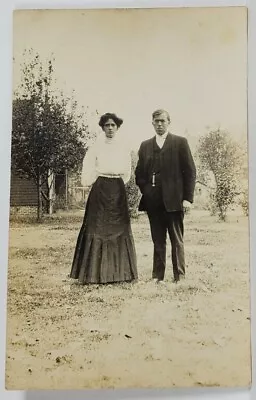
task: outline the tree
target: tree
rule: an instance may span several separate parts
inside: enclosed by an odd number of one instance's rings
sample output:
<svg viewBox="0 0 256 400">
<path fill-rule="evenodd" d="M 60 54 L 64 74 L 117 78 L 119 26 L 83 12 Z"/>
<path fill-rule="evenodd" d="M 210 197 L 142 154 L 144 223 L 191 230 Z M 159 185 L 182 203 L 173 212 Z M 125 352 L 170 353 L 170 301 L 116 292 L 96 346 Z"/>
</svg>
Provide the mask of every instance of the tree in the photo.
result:
<svg viewBox="0 0 256 400">
<path fill-rule="evenodd" d="M 14 95 L 13 104 L 12 145 L 12 165 L 19 176 L 33 180 L 37 184 L 38 198 L 38 220 L 41 220 L 43 199 L 47 202 L 48 209 L 51 205 L 52 200 L 49 196 L 53 180 L 49 178 L 54 174 L 59 173 L 65 170 L 76 171 L 80 168 L 86 151 L 86 141 L 89 137 L 88 127 L 85 123 L 85 111 L 78 113 L 78 106 L 73 93 L 71 97 L 65 97 L 62 92 L 54 90 L 54 59 L 48 60 L 44 65 L 39 56 L 32 50 L 24 52 L 25 61 L 21 68 L 21 83 Z"/>
<path fill-rule="evenodd" d="M 212 199 L 221 220 L 225 221 L 227 212 L 229 208 L 234 202 L 236 196 L 239 192 L 239 180 L 241 165 L 242 160 L 243 162 L 243 153 L 238 143 L 236 143 L 228 132 L 219 129 L 215 131 L 210 131 L 199 139 L 199 143 L 197 151 L 197 155 L 200 161 L 200 165 L 204 181 L 206 182 L 211 173 L 215 182 L 215 192 L 213 195 Z"/>
</svg>

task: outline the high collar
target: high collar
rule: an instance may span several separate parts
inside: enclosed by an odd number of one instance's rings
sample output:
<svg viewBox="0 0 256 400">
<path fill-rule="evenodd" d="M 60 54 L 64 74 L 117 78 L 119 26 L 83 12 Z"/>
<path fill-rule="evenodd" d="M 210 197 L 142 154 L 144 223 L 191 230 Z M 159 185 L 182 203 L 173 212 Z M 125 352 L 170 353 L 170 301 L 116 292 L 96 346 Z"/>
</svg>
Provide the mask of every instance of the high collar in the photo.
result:
<svg viewBox="0 0 256 400">
<path fill-rule="evenodd" d="M 117 142 L 117 138 L 115 134 L 115 136 L 111 138 L 109 138 L 105 136 L 104 141 L 105 144 L 113 144 Z"/>
<path fill-rule="evenodd" d="M 168 131 L 162 135 L 158 135 L 157 132 L 155 136 L 156 138 L 157 143 L 158 141 L 161 142 L 165 141 L 166 137 L 167 137 L 169 132 Z"/>
</svg>

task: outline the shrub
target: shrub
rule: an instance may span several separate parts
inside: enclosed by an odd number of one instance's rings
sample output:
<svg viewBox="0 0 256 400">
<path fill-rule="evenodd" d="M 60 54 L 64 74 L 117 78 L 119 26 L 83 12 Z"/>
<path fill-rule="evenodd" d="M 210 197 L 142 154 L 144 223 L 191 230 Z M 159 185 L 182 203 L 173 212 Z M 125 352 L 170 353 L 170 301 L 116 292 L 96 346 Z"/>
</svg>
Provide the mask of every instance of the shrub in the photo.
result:
<svg viewBox="0 0 256 400">
<path fill-rule="evenodd" d="M 132 162 L 132 170 L 131 177 L 129 181 L 126 186 L 127 197 L 128 199 L 128 204 L 129 210 L 131 217 L 137 217 L 138 215 L 138 207 L 140 199 L 140 194 L 139 189 L 135 182 L 135 170 L 137 163 L 138 158 L 136 153 L 133 150 L 131 154 Z"/>
<path fill-rule="evenodd" d="M 215 191 L 214 195 L 210 201 L 210 205 L 211 213 L 215 214 L 217 212 L 221 221 L 225 221 L 228 209 L 235 203 L 235 199 L 238 193 L 239 183 L 241 179 L 241 173 L 244 160 L 244 156 L 239 144 L 235 142 L 229 133 L 218 129 L 218 130 L 209 132 L 200 138 L 197 153 L 206 180 L 210 173 L 213 175 L 215 183 Z"/>
</svg>

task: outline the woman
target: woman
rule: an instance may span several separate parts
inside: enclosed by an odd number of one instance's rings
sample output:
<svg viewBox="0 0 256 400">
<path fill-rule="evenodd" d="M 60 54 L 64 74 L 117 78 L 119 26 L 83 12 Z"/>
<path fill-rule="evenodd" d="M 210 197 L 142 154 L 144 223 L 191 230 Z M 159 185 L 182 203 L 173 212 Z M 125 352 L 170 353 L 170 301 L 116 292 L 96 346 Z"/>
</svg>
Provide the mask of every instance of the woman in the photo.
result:
<svg viewBox="0 0 256 400">
<path fill-rule="evenodd" d="M 92 186 L 87 200 L 84 218 L 77 242 L 70 276 L 82 284 L 97 283 L 108 283 L 130 281 L 137 279 L 137 272 L 135 248 L 131 228 L 125 186 L 131 176 L 131 157 L 119 139 L 116 134 L 123 121 L 114 114 L 107 113 L 101 116 L 99 123 L 105 134 L 104 139 L 98 140 L 87 152 L 83 163 L 82 180 L 83 186 Z"/>
</svg>

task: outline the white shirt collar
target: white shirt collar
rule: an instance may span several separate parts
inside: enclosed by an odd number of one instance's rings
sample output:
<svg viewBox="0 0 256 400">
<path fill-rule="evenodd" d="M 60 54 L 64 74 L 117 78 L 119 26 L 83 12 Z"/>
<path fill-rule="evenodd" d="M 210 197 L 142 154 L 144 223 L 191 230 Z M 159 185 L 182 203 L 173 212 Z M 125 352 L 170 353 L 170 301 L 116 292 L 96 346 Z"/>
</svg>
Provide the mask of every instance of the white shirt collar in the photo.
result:
<svg viewBox="0 0 256 400">
<path fill-rule="evenodd" d="M 161 136 L 157 134 L 155 135 L 156 137 L 156 141 L 159 142 L 164 142 L 169 132 L 168 131 L 162 135 Z"/>
</svg>

